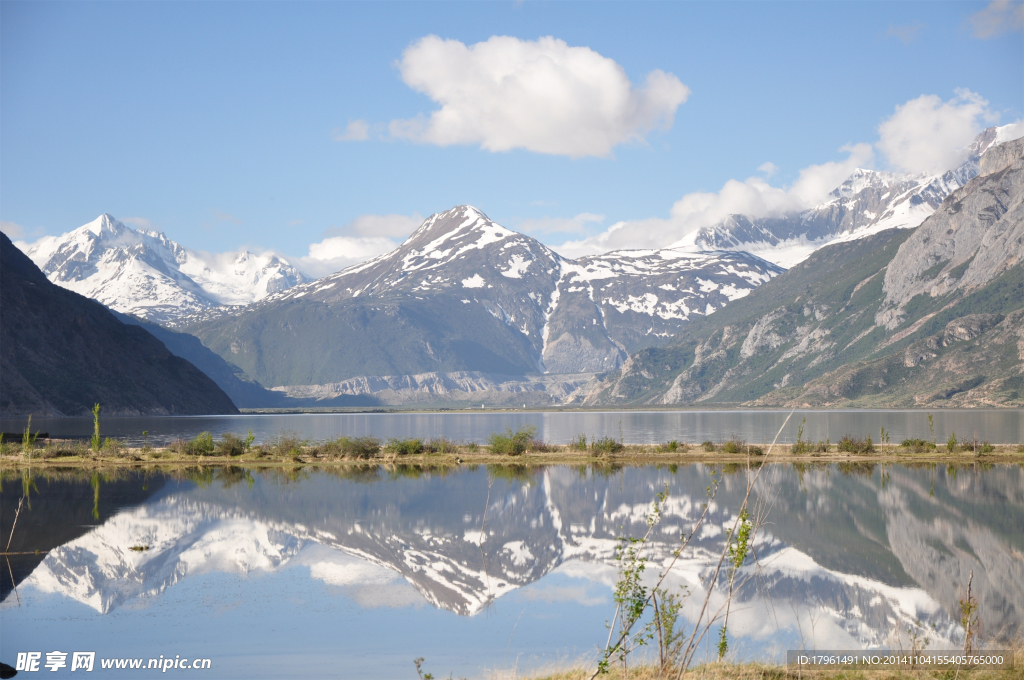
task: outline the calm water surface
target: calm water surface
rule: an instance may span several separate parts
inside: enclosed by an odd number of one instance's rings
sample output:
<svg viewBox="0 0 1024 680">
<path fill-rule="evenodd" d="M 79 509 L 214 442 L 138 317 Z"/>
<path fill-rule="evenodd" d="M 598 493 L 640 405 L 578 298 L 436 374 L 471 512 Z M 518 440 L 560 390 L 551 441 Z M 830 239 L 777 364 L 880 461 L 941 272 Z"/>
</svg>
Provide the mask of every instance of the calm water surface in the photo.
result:
<svg viewBox="0 0 1024 680">
<path fill-rule="evenodd" d="M 343 435 L 358 436 L 433 438 L 443 436 L 459 441 L 484 442 L 491 433 L 524 424 L 536 425 L 540 437 L 554 444 L 567 443 L 581 433 L 593 436 L 621 438 L 627 443 L 655 443 L 675 439 L 688 442 L 723 441 L 735 436 L 758 444 L 772 441 L 790 411 L 736 411 L 502 412 L 380 413 L 243 415 L 239 416 L 101 418 L 102 434 L 124 438 L 134 445 L 143 443 L 142 431 L 148 431 L 150 444 L 166 444 L 177 438 L 190 439 L 200 432 L 245 434 L 251 428 L 259 443 L 287 433 L 312 440 L 325 440 Z M 836 441 L 846 434 L 877 437 L 882 426 L 891 434 L 891 441 L 913 438 L 946 440 L 951 432 L 996 443 L 1024 443 L 1024 410 L 977 410 L 933 411 L 862 410 L 796 411 L 783 431 L 779 441 L 795 441 L 799 425 L 805 420 L 805 438 Z M 90 418 L 33 418 L 32 427 L 55 436 L 90 436 L 93 424 Z M 26 426 L 25 419 L 0 419 L 3 432 L 22 432 Z M 928 415 L 932 414 L 933 426 L 929 426 Z"/>
<path fill-rule="evenodd" d="M 18 651 L 95 651 L 98 658 L 209 657 L 214 663 L 206 678 L 319 677 L 415 678 L 413 658 L 426 657 L 424 669 L 438 677 L 488 677 L 492 670 L 530 670 L 595 656 L 613 612 L 616 537 L 642 535 L 652 496 L 667 486 L 670 494 L 650 548 L 652 577 L 699 515 L 714 468 L 690 464 L 676 468 L 583 469 L 557 466 L 531 472 L 513 468 L 311 470 L 250 472 L 228 469 L 170 476 L 155 473 L 11 475 L 2 483 L 2 536 L 8 536 L 17 503 L 27 489 L 30 506 L 22 510 L 10 550 L 41 553 L 10 558 L 16 591 L 4 564 L 0 612 L 0 660 L 13 665 Z M 808 467 L 766 466 L 754 495 L 771 513 L 754 543 L 760 571 L 739 590 L 730 617 L 731 647 L 740 658 L 777 659 L 788 647 L 857 648 L 892 645 L 895 635 L 919 624 L 935 650 L 959 645 L 958 603 L 972 571 L 985 636 L 1011 638 L 1020 633 L 1024 606 L 1024 471 L 1020 466 L 918 467 L 860 465 Z M 695 621 L 710 564 L 716 560 L 746 487 L 746 471 L 727 468 L 706 525 L 667 579 L 671 587 L 696 593 L 682 613 L 688 627 Z M 719 584 L 711 589 L 713 604 L 724 596 Z"/>
</svg>

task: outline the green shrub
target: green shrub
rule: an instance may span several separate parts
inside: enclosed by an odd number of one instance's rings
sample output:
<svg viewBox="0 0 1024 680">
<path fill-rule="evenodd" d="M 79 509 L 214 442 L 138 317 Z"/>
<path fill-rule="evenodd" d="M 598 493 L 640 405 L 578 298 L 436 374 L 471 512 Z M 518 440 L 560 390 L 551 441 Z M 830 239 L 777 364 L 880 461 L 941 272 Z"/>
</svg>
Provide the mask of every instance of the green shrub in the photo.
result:
<svg viewBox="0 0 1024 680">
<path fill-rule="evenodd" d="M 117 457 L 123 454 L 122 453 L 123 445 L 119 440 L 108 437 L 104 439 L 102 446 L 102 450 L 108 455 Z"/>
<path fill-rule="evenodd" d="M 731 439 L 722 444 L 722 451 L 726 453 L 733 454 L 744 452 L 746 445 L 742 440 Z"/>
<path fill-rule="evenodd" d="M 948 452 L 951 453 L 955 452 L 958 444 L 955 432 L 951 432 L 950 436 L 947 441 L 946 447 Z"/>
<path fill-rule="evenodd" d="M 799 440 L 790 446 L 790 452 L 794 454 L 802 454 L 810 452 L 810 442 Z"/>
<path fill-rule="evenodd" d="M 476 453 L 479 449 L 479 444 L 474 441 L 467 443 L 463 445 L 467 452 Z"/>
<path fill-rule="evenodd" d="M 517 456 L 527 451 L 533 440 L 536 433 L 536 427 L 527 425 L 522 425 L 514 432 L 509 428 L 503 433 L 494 433 L 489 437 L 488 442 L 492 453 L 503 455 Z"/>
<path fill-rule="evenodd" d="M 937 446 L 933 443 L 922 439 L 905 439 L 900 443 L 899 447 L 908 449 L 912 452 L 918 453 L 935 450 Z"/>
<path fill-rule="evenodd" d="M 386 443 L 385 450 L 391 453 L 402 456 L 409 455 L 417 455 L 424 452 L 424 444 L 423 440 L 415 438 L 404 439 L 398 438 L 389 438 Z"/>
<path fill-rule="evenodd" d="M 709 440 L 702 442 L 701 446 L 705 452 L 713 452 L 717 449 L 714 443 Z"/>
<path fill-rule="evenodd" d="M 457 451 L 457 446 L 456 442 L 445 437 L 441 436 L 442 437 L 435 438 L 424 444 L 425 451 L 429 453 L 449 454 Z"/>
<path fill-rule="evenodd" d="M 870 436 L 864 439 L 857 437 L 853 437 L 849 435 L 845 435 L 837 445 L 838 451 L 859 454 L 873 453 L 875 451 L 873 443 Z"/>
<path fill-rule="evenodd" d="M 685 442 L 679 442 L 676 440 L 671 440 L 660 446 L 659 445 L 659 450 L 665 452 L 686 452 L 689 448 Z"/>
<path fill-rule="evenodd" d="M 984 454 L 993 452 L 995 448 L 989 441 L 983 441 L 978 449 L 978 453 Z"/>
<path fill-rule="evenodd" d="M 179 455 L 209 455 L 213 452 L 215 448 L 211 432 L 200 432 L 192 441 L 187 441 L 180 439 L 174 440 L 169 447 L 170 450 Z"/>
<path fill-rule="evenodd" d="M 296 458 L 300 456 L 304 447 L 306 444 L 306 440 L 301 440 L 294 434 L 280 434 L 268 445 L 263 448 L 264 453 L 268 453 L 280 457 L 287 457 Z"/>
<path fill-rule="evenodd" d="M 232 433 L 223 433 L 221 439 L 217 446 L 217 454 L 223 456 L 242 456 L 247 450 L 246 442 Z"/>
<path fill-rule="evenodd" d="M 586 434 L 579 434 L 578 436 L 569 442 L 568 446 L 570 450 L 581 451 L 586 451 L 588 447 L 587 437 Z"/>
<path fill-rule="evenodd" d="M 748 454 L 758 456 L 764 456 L 764 451 L 761 447 L 757 446 L 748 446 Z"/>
<path fill-rule="evenodd" d="M 603 437 L 605 438 L 591 440 L 591 450 L 594 455 L 609 453 L 614 453 L 620 451 L 624 448 L 623 444 L 610 437 Z"/>
</svg>

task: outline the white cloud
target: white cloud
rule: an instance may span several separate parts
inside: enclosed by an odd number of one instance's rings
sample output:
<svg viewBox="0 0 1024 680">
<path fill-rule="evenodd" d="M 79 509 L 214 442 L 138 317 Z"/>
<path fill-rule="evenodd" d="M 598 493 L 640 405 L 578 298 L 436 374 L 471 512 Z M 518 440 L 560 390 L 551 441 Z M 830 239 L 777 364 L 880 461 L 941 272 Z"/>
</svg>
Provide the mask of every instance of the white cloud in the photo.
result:
<svg viewBox="0 0 1024 680">
<path fill-rule="evenodd" d="M 778 172 L 778 168 L 773 162 L 767 161 L 757 168 L 760 172 L 764 173 L 765 176 L 769 178 Z"/>
<path fill-rule="evenodd" d="M 676 76 L 660 70 L 650 71 L 641 87 L 634 88 L 620 64 L 586 47 L 572 47 L 550 36 L 531 41 L 497 35 L 471 46 L 430 35 L 407 47 L 398 65 L 403 81 L 441 106 L 427 117 L 391 121 L 389 128 L 392 137 L 439 145 L 476 144 L 489 151 L 505 151 L 520 148 L 540 153 L 574 156 L 608 156 L 616 145 L 631 141 L 641 141 L 655 128 L 671 128 L 677 107 L 686 101 L 690 91 Z"/>
<path fill-rule="evenodd" d="M 333 131 L 332 138 L 337 141 L 364 141 L 369 139 L 370 125 L 364 120 L 359 119 L 350 121 L 344 130 L 338 129 Z"/>
<path fill-rule="evenodd" d="M 848 155 L 843 160 L 810 166 L 801 170 L 796 181 L 788 188 L 774 187 L 763 177 L 751 177 L 743 181 L 729 179 L 718 192 L 695 192 L 685 195 L 673 205 L 668 218 L 655 218 L 618 222 L 604 232 L 594 236 L 552 247 L 565 257 L 576 257 L 621 249 L 663 248 L 678 241 L 700 228 L 713 225 L 734 213 L 757 217 L 779 215 L 808 208 L 822 201 L 858 167 L 871 167 L 874 155 L 871 145 L 861 143 L 840 148 Z M 776 169 L 773 164 L 767 163 L 757 168 L 763 172 Z"/>
<path fill-rule="evenodd" d="M 423 222 L 423 217 L 416 213 L 410 216 L 395 214 L 382 215 L 366 214 L 357 217 L 344 227 L 328 229 L 323 240 L 309 245 L 309 255 L 298 259 L 297 267 L 310 276 L 321 277 L 362 262 L 395 249 L 402 241 Z"/>
<path fill-rule="evenodd" d="M 26 237 L 26 231 L 24 227 L 16 223 L 8 221 L 0 221 L 0 230 L 9 237 L 12 241 Z"/>
<path fill-rule="evenodd" d="M 985 126 L 998 122 L 999 114 L 990 110 L 988 101 L 977 94 L 965 89 L 957 89 L 955 97 L 944 103 L 937 95 L 923 95 L 896 107 L 895 113 L 878 127 L 879 140 L 876 146 L 885 154 L 891 166 L 899 171 L 913 173 L 923 172 L 940 173 L 952 168 L 962 161 L 964 149 Z"/>
<path fill-rule="evenodd" d="M 1007 0 L 993 0 L 986 8 L 971 16 L 970 21 L 973 27 L 972 35 L 977 38 L 986 39 L 1011 31 L 1018 31 L 1024 28 L 1024 3 Z"/>
</svg>

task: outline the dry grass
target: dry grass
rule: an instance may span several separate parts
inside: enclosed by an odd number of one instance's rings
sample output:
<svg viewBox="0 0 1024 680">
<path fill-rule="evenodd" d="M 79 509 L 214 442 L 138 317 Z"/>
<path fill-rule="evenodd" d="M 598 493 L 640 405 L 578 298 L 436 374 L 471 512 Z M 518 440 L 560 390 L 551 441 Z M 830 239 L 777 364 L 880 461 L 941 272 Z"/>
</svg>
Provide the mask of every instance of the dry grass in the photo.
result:
<svg viewBox="0 0 1024 680">
<path fill-rule="evenodd" d="M 1024 635 L 1008 647 L 1013 651 L 1014 661 L 1012 670 L 986 670 L 956 671 L 900 670 L 867 671 L 863 670 L 811 671 L 798 671 L 785 666 L 759 663 L 710 663 L 694 667 L 685 674 L 684 679 L 697 680 L 908 680 L 1024 680 Z M 609 673 L 598 677 L 605 680 L 676 680 L 678 669 L 663 674 L 657 666 L 638 666 L 628 668 L 628 674 L 624 674 L 621 667 L 613 667 Z M 577 666 L 570 669 L 516 677 L 534 680 L 589 680 L 594 670 L 593 666 Z M 513 677 L 496 673 L 493 680 L 509 680 Z"/>
</svg>

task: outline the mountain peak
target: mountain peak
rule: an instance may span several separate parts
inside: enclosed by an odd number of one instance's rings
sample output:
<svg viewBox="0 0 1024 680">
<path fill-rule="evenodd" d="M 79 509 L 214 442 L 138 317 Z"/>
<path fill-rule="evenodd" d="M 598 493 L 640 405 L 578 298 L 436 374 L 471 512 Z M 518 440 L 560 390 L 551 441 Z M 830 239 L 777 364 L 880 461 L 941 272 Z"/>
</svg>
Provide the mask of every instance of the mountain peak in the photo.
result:
<svg viewBox="0 0 1024 680">
<path fill-rule="evenodd" d="M 90 232 L 97 236 L 102 236 L 104 231 L 114 233 L 118 233 L 124 230 L 125 226 L 108 213 L 104 213 L 92 221 L 83 226 L 82 230 Z"/>
</svg>

